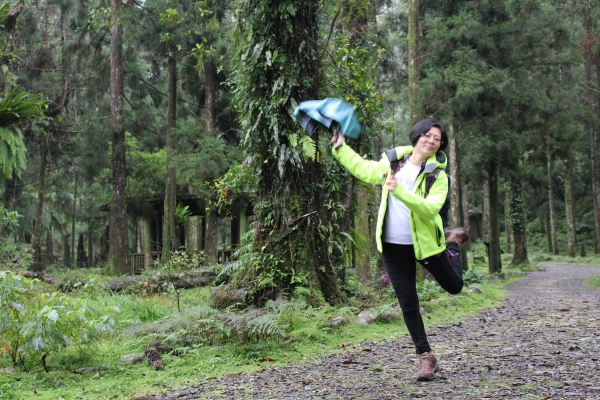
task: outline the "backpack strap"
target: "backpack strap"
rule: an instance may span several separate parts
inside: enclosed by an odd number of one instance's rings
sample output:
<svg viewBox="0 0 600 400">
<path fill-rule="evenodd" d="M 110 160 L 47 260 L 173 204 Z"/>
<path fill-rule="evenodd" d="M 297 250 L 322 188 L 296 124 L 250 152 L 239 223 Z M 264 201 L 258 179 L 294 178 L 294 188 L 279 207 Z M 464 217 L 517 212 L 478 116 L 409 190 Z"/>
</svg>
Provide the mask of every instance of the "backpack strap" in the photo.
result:
<svg viewBox="0 0 600 400">
<path fill-rule="evenodd" d="M 427 175 L 426 180 L 424 197 L 425 199 L 428 195 L 430 190 L 442 169 L 438 168 L 433 171 Z"/>
<path fill-rule="evenodd" d="M 395 148 L 391 148 L 393 149 L 390 149 L 385 152 L 389 160 L 390 160 L 390 164 L 391 170 L 395 170 L 399 162 L 398 155 L 397 157 L 397 152 Z"/>
</svg>

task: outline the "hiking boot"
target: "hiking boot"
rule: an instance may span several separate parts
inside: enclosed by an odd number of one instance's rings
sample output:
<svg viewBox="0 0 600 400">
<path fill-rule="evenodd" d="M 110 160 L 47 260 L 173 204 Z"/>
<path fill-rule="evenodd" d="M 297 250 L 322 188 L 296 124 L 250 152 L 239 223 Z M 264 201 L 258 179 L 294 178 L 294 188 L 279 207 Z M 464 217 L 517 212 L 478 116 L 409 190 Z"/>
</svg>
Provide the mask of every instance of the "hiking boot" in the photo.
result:
<svg viewBox="0 0 600 400">
<path fill-rule="evenodd" d="M 453 242 L 458 243 L 459 247 L 465 244 L 469 239 L 468 233 L 466 229 L 462 227 L 458 227 L 453 229 L 447 228 L 444 231 L 446 239 L 446 244 Z"/>
<path fill-rule="evenodd" d="M 440 370 L 436 357 L 430 352 L 427 352 L 420 354 L 420 368 L 417 374 L 417 381 L 429 381 L 433 379 L 435 371 L 436 372 Z"/>
</svg>

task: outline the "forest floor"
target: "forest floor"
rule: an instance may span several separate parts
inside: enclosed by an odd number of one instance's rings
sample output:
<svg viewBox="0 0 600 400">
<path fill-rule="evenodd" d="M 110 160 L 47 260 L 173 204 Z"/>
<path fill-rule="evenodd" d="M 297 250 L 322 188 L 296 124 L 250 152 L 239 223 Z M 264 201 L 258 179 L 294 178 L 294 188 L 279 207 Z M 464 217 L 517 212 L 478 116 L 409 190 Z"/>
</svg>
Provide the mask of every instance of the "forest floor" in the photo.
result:
<svg viewBox="0 0 600 400">
<path fill-rule="evenodd" d="M 438 399 L 600 399 L 600 289 L 588 288 L 582 284 L 588 278 L 600 274 L 600 267 L 549 264 L 540 266 L 546 271 L 528 273 L 527 278 L 508 286 L 508 296 L 499 307 L 485 310 L 473 317 L 458 324 L 428 330 L 431 345 L 441 364 L 441 370 L 432 382 L 416 382 L 414 377 L 419 365 L 410 338 L 375 343 L 367 342 L 349 346 L 340 353 L 324 357 L 317 363 L 263 369 L 258 373 L 246 375 L 232 375 L 174 392 L 136 398 L 140 400 L 225 399 L 411 399 L 415 398 Z"/>
</svg>

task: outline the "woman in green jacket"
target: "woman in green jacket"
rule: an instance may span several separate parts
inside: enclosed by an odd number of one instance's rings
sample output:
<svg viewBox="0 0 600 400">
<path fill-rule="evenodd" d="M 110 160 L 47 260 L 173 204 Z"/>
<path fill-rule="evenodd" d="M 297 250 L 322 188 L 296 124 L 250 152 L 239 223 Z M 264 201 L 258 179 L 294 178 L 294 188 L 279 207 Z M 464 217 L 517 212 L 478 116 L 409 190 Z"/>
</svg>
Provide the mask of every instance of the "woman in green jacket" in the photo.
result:
<svg viewBox="0 0 600 400">
<path fill-rule="evenodd" d="M 432 274 L 441 287 L 452 294 L 459 294 L 463 286 L 460 248 L 468 239 L 466 229 L 458 228 L 444 231 L 439 212 L 448 195 L 448 180 L 444 169 L 447 163 L 445 154 L 441 151 L 447 146 L 447 136 L 442 125 L 430 118 L 416 123 L 408 135 L 413 146 L 396 147 L 394 152 L 385 152 L 380 161 L 365 160 L 345 144 L 345 138 L 340 133 L 332 139 L 334 157 L 357 178 L 369 184 L 382 184 L 382 195 L 377 224 L 377 246 L 382 255 L 384 264 L 402 310 L 404 319 L 420 359 L 420 368 L 417 374 L 417 381 L 427 381 L 433 379 L 434 374 L 439 368 L 436 357 L 431 352 L 420 311 L 416 287 L 416 260 Z M 435 182 L 428 187 L 426 181 L 429 174 L 436 174 Z M 390 168 L 394 157 L 398 162 L 394 171 Z"/>
</svg>

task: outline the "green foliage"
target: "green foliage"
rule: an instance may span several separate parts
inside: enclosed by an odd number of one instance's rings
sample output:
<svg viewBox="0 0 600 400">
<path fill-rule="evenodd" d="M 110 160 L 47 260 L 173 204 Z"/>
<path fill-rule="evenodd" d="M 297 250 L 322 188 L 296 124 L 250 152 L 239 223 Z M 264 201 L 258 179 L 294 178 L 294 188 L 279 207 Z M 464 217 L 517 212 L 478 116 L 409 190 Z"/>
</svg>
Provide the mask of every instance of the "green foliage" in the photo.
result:
<svg viewBox="0 0 600 400">
<path fill-rule="evenodd" d="M 421 282 L 417 283 L 417 291 L 418 297 L 420 302 L 424 302 L 439 298 L 441 293 L 441 289 L 439 285 L 435 281 L 431 280 L 424 280 Z"/>
<path fill-rule="evenodd" d="M 189 206 L 183 206 L 179 203 L 176 207 L 175 212 L 175 220 L 177 225 L 182 226 L 185 224 L 192 215 L 192 213 L 189 209 Z"/>
<path fill-rule="evenodd" d="M 59 352 L 71 346 L 76 346 L 82 351 L 94 343 L 113 327 L 113 320 L 107 315 L 96 318 L 91 318 L 83 300 L 56 293 L 44 293 L 32 296 L 36 289 L 36 281 L 27 282 L 19 276 L 8 271 L 0 271 L 0 341 L 3 345 L 3 355 L 8 355 L 12 360 L 14 366 L 27 371 L 39 363 L 47 370 L 45 362 L 47 355 L 52 352 Z"/>
<path fill-rule="evenodd" d="M 0 127 L 0 169 L 5 178 L 8 179 L 12 177 L 13 172 L 16 172 L 18 176 L 21 171 L 25 169 L 26 165 L 26 150 L 22 135 L 20 130 L 15 128 Z"/>
<path fill-rule="evenodd" d="M 0 268 L 13 269 L 28 269 L 33 261 L 33 254 L 27 251 L 27 247 L 22 247 L 11 239 L 10 235 L 14 234 L 20 228 L 19 219 L 23 217 L 16 211 L 9 211 L 0 203 Z"/>
<path fill-rule="evenodd" d="M 48 101 L 43 99 L 43 95 L 39 93 L 33 94 L 27 91 L 19 91 L 19 86 L 15 86 L 0 102 L 0 127 L 7 127 L 18 123 L 22 121 L 27 121 L 38 120 L 44 118 L 44 114 Z"/>
<path fill-rule="evenodd" d="M 593 276 L 595 277 L 588 278 L 584 283 L 584 285 L 591 287 L 600 288 L 600 276 Z"/>
<path fill-rule="evenodd" d="M 484 281 L 484 275 L 477 271 L 477 270 L 473 268 L 468 270 L 463 273 L 463 281 L 464 287 L 468 287 L 473 284 L 482 284 Z"/>
<path fill-rule="evenodd" d="M 164 281 L 166 286 L 166 290 L 174 296 L 179 312 L 181 312 L 181 303 L 180 301 L 182 289 L 175 287 L 175 282 L 178 278 L 178 274 L 201 266 L 204 260 L 204 253 L 202 252 L 190 254 L 184 251 L 174 251 L 166 263 L 161 263 L 161 261 L 157 260 L 158 268 L 160 272 L 164 277 Z"/>
</svg>

